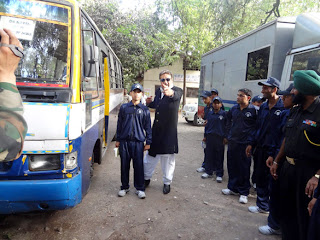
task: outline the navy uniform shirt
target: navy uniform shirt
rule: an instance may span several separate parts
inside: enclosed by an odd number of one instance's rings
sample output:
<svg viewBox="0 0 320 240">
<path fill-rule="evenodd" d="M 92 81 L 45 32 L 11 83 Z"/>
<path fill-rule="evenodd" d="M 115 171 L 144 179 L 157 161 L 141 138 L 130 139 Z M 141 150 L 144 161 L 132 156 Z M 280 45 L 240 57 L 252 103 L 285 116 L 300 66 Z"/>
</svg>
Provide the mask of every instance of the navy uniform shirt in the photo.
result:
<svg viewBox="0 0 320 240">
<path fill-rule="evenodd" d="M 208 111 L 207 116 L 207 123 L 205 127 L 205 135 L 211 134 L 215 134 L 217 135 L 225 138 L 226 136 L 226 112 L 220 109 L 217 113 L 215 113 L 213 107 L 211 106 Z"/>
<path fill-rule="evenodd" d="M 281 115 L 284 108 L 282 98 L 281 100 L 280 96 L 277 102 L 270 110 L 268 104 L 269 101 L 267 101 L 261 105 L 258 114 L 256 124 L 256 130 L 254 136 L 249 136 L 249 144 L 255 146 L 264 148 L 267 152 L 269 156 L 275 157 L 278 149 L 280 148 L 282 131 L 281 130 L 281 122 L 282 120 Z"/>
<path fill-rule="evenodd" d="M 150 145 L 152 141 L 152 135 L 151 124 L 150 111 L 147 107 L 140 103 L 135 105 L 131 102 L 121 105 L 120 110 L 118 115 L 117 132 L 117 141 L 137 141 L 142 142 L 146 141 L 146 145 Z"/>
<path fill-rule="evenodd" d="M 227 114 L 227 122 L 228 140 L 243 144 L 248 144 L 248 139 L 249 135 L 254 136 L 257 116 L 257 112 L 254 106 L 250 104 L 245 108 L 241 110 L 239 104 L 237 104 L 230 109 Z"/>
<path fill-rule="evenodd" d="M 285 126 L 285 146 L 284 150 L 286 156 L 308 162 L 316 165 L 320 168 L 320 108 L 320 102 L 319 98 L 315 98 L 317 99 L 305 110 L 300 106 L 294 107 L 291 111 Z"/>
</svg>

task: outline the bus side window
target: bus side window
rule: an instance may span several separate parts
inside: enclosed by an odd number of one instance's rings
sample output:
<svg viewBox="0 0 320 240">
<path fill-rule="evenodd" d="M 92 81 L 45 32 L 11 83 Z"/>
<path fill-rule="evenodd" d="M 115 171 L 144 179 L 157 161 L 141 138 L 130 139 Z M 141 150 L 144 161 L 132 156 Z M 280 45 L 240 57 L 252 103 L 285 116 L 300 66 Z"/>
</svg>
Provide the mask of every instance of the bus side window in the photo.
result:
<svg viewBox="0 0 320 240">
<path fill-rule="evenodd" d="M 95 46 L 95 34 L 94 30 L 89 24 L 84 17 L 83 19 L 82 17 L 82 26 L 83 48 L 83 73 L 84 77 L 83 82 L 83 91 L 94 91 L 98 89 L 97 83 L 99 79 L 100 76 L 99 71 L 99 51 L 98 47 Z M 91 96 L 91 98 L 94 98 L 99 96 Z"/>
</svg>

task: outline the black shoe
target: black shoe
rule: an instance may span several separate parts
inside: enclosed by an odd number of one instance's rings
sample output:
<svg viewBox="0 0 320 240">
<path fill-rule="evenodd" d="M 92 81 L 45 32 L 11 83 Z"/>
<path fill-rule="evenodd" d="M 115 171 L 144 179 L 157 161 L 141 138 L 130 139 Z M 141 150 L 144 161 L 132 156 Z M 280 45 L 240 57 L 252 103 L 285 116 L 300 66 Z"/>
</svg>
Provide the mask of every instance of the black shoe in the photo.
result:
<svg viewBox="0 0 320 240">
<path fill-rule="evenodd" d="M 144 180 L 145 188 L 147 188 L 148 187 L 150 183 L 150 179 L 148 180 Z"/>
<path fill-rule="evenodd" d="M 163 194 L 168 194 L 170 191 L 170 185 L 164 184 L 163 189 Z"/>
</svg>

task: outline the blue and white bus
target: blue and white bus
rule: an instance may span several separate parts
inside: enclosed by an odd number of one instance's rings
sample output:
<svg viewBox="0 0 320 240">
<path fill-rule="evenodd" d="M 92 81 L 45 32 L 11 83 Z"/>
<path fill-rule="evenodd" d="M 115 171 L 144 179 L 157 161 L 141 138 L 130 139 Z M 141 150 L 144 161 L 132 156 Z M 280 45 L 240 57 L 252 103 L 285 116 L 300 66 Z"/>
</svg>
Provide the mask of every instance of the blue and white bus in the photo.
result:
<svg viewBox="0 0 320 240">
<path fill-rule="evenodd" d="M 80 8 L 76 0 L 54 0 L 44 1 L 22 0 L 0 0 L 0 28 L 4 26 L 12 30 L 20 40 L 24 48 L 25 56 L 20 63 L 16 72 L 17 84 L 24 103 L 25 118 L 28 124 L 28 131 L 23 150 L 23 155 L 18 159 L 12 162 L 0 163 L 0 214 L 5 214 L 43 210 L 56 210 L 69 208 L 79 204 L 89 188 L 94 163 L 101 163 L 103 156 L 108 145 L 115 135 L 118 110 L 123 100 L 123 80 L 121 63 L 90 17 Z"/>
</svg>

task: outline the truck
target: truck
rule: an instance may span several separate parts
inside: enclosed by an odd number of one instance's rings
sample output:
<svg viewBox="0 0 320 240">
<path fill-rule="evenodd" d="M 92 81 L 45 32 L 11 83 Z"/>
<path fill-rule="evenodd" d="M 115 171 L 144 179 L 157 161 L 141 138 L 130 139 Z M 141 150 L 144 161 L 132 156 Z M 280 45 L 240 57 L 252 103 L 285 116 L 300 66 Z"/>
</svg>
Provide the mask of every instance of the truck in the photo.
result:
<svg viewBox="0 0 320 240">
<path fill-rule="evenodd" d="M 290 17 L 278 18 L 228 42 L 202 55 L 201 64 L 199 93 L 204 90 L 209 90 L 215 88 L 219 90 L 219 95 L 223 100 L 223 104 L 227 110 L 236 103 L 237 90 L 241 88 L 248 88 L 253 91 L 253 96 L 260 94 L 261 88 L 257 83 L 272 76 L 281 81 L 280 89 L 284 89 L 292 83 L 294 70 L 313 70 L 320 74 L 320 13 L 305 13 L 295 17 Z M 201 116 L 204 110 L 204 104 L 199 96 L 198 103 L 198 115 Z"/>
</svg>

